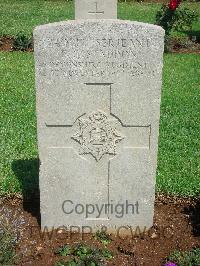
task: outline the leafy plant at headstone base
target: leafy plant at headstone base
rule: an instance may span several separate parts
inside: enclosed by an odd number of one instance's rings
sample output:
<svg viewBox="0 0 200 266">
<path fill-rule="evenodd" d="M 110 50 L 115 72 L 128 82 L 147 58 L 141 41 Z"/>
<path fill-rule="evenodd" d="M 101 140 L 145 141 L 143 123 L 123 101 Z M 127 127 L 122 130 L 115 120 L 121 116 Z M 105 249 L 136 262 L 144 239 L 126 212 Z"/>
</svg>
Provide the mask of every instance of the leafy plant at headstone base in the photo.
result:
<svg viewBox="0 0 200 266">
<path fill-rule="evenodd" d="M 104 245 L 108 245 L 112 241 L 109 235 L 104 231 L 97 231 L 94 237 L 96 239 L 103 243 Z"/>
<path fill-rule="evenodd" d="M 13 49 L 19 51 L 27 51 L 25 50 L 33 48 L 33 42 L 32 38 L 27 37 L 26 35 L 21 32 L 19 32 L 14 39 L 13 44 Z"/>
<path fill-rule="evenodd" d="M 55 254 L 58 254 L 62 256 L 67 256 L 71 254 L 72 252 L 71 247 L 67 245 L 65 245 L 59 248 L 55 251 Z"/>
<path fill-rule="evenodd" d="M 58 254 L 63 257 L 68 257 L 68 256 L 72 257 L 72 259 L 68 261 L 64 261 L 62 260 L 57 262 L 55 266 L 85 266 L 83 265 L 90 266 L 103 266 L 105 261 L 105 260 L 112 259 L 113 255 L 111 251 L 107 249 L 101 249 L 90 247 L 84 244 L 79 244 L 73 248 L 66 245 L 58 249 L 57 249 L 55 253 Z"/>
</svg>

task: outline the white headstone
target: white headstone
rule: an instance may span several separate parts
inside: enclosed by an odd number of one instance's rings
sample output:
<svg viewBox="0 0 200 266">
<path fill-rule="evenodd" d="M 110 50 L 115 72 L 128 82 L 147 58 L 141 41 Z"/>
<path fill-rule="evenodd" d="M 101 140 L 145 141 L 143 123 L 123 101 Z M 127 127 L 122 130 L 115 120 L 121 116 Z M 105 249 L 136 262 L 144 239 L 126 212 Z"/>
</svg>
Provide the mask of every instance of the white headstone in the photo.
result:
<svg viewBox="0 0 200 266">
<path fill-rule="evenodd" d="M 42 227 L 77 226 L 90 226 L 94 231 L 103 225 L 108 227 L 111 232 L 122 226 L 140 226 L 140 228 L 152 226 L 153 220 L 159 125 L 162 72 L 164 33 L 163 29 L 153 25 L 127 21 L 113 20 L 80 20 L 78 21 L 69 21 L 40 26 L 34 31 L 34 41 L 36 69 L 37 108 L 39 155 L 41 161 L 40 172 L 41 214 Z"/>
<path fill-rule="evenodd" d="M 75 0 L 75 18 L 78 19 L 116 19 L 117 17 L 117 0 Z"/>
</svg>

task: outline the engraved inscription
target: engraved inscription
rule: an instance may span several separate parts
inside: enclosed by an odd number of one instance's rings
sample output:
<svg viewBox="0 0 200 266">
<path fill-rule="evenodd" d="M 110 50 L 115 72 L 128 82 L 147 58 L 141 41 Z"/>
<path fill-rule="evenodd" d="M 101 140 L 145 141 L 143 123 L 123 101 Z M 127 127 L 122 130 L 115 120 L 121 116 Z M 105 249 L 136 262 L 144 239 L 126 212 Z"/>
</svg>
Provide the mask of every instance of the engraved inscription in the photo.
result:
<svg viewBox="0 0 200 266">
<path fill-rule="evenodd" d="M 109 124 L 109 121 L 107 116 L 104 112 L 100 111 L 95 111 L 87 116 L 79 118 L 79 131 L 72 136 L 72 140 L 73 139 L 78 142 L 81 146 L 80 151 L 79 149 L 79 154 L 91 154 L 98 162 L 104 154 L 116 155 L 116 148 L 117 144 L 124 138 L 118 131 Z"/>
<path fill-rule="evenodd" d="M 53 39 L 48 39 L 46 40 L 49 54 L 54 53 L 55 45 L 58 49 L 58 57 L 53 60 L 51 55 L 45 63 L 41 68 L 39 73 L 43 76 L 51 75 L 51 77 L 61 76 L 70 79 L 87 76 L 94 77 L 102 77 L 126 73 L 131 77 L 150 76 L 154 76 L 157 71 L 158 66 L 154 65 L 145 59 L 145 54 L 152 46 L 151 40 L 147 36 L 135 34 L 133 38 L 120 37 L 122 38 L 114 38 L 113 36 L 105 37 L 104 36 L 92 39 L 88 38 L 60 37 Z M 74 49 L 74 53 L 65 53 L 70 49 Z M 82 52 L 84 48 L 84 53 Z"/>
<path fill-rule="evenodd" d="M 44 67 L 40 69 L 40 75 L 45 76 L 51 75 L 51 77 L 56 76 L 61 76 L 69 78 L 78 77 L 88 76 L 93 77 L 101 77 L 113 75 L 123 73 L 128 73 L 132 77 L 136 77 L 145 75 L 148 76 L 154 76 L 154 72 L 157 71 L 155 65 L 152 70 L 152 65 L 150 65 L 145 62 L 135 61 L 137 62 L 108 62 L 110 61 L 103 62 L 95 61 L 97 62 L 91 61 L 66 61 L 65 60 L 58 62 L 49 62 L 48 66 Z"/>
<path fill-rule="evenodd" d="M 54 47 L 55 44 L 61 48 L 81 47 L 85 46 L 86 48 L 89 44 L 93 43 L 100 48 L 110 48 L 123 49 L 121 48 L 136 49 L 149 48 L 152 44 L 153 46 L 152 40 L 144 36 L 135 34 L 134 38 L 117 38 L 109 37 L 96 38 L 92 40 L 87 38 L 78 38 L 58 37 L 53 39 L 49 38 L 46 40 L 48 44 L 49 48 Z"/>
</svg>

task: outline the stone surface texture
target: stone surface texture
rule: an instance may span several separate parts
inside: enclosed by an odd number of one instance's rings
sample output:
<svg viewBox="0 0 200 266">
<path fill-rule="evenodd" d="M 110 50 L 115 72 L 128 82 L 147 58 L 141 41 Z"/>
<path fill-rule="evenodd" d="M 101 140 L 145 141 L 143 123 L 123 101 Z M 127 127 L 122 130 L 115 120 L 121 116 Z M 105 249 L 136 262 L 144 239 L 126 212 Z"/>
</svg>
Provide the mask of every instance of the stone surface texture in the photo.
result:
<svg viewBox="0 0 200 266">
<path fill-rule="evenodd" d="M 152 227 L 153 220 L 159 127 L 160 106 L 164 39 L 164 31 L 160 27 L 148 24 L 127 21 L 113 20 L 77 20 L 50 24 L 37 27 L 34 32 L 35 63 L 36 75 L 38 140 L 40 163 L 41 222 L 43 227 L 76 226 L 90 226 L 96 231 L 103 225 L 108 227 L 111 232 L 120 226 L 143 227 Z M 102 211 L 100 216 L 96 206 L 103 206 L 110 203 L 107 211 Z M 81 205 L 88 207 L 91 214 L 86 214 Z M 123 203 L 125 214 L 119 218 Z M 127 200 L 129 204 L 135 204 L 135 209 L 126 206 Z M 91 204 L 95 206 L 93 213 L 93 207 L 86 204 Z M 136 202 L 139 206 L 136 211 Z"/>
<path fill-rule="evenodd" d="M 75 0 L 75 19 L 116 19 L 117 17 L 117 0 Z"/>
</svg>

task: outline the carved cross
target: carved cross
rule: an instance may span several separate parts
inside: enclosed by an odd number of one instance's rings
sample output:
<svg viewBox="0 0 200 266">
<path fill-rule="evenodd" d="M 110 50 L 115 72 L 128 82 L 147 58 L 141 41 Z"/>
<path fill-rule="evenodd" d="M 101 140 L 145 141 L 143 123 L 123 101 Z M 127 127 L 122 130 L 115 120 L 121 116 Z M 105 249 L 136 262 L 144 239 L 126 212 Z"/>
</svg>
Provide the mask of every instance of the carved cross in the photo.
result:
<svg viewBox="0 0 200 266">
<path fill-rule="evenodd" d="M 98 94 L 101 88 L 103 87 L 108 96 L 107 102 L 109 106 L 106 111 L 102 110 L 102 106 L 96 106 L 96 110 L 92 110 L 88 113 L 79 114 L 76 118 L 73 124 L 59 125 L 61 124 L 46 124 L 46 127 L 50 129 L 54 136 L 53 127 L 58 133 L 58 128 L 65 129 L 66 133 L 69 138 L 65 140 L 65 145 L 59 146 L 58 145 L 48 147 L 51 149 L 70 149 L 76 153 L 76 156 L 80 156 L 81 160 L 88 160 L 93 164 L 105 163 L 105 169 L 104 174 L 107 173 L 106 180 L 102 181 L 107 184 L 107 195 L 105 200 L 108 205 L 110 202 L 110 180 L 111 164 L 111 160 L 114 160 L 115 156 L 119 155 L 122 151 L 140 149 L 150 149 L 151 125 L 147 125 L 141 126 L 125 124 L 113 113 L 112 106 L 112 87 L 115 85 L 111 83 L 85 83 L 86 89 L 87 90 L 93 89 L 93 94 Z M 101 220 L 109 220 L 109 214 L 105 217 L 100 217 Z M 97 218 L 90 218 L 90 220 L 94 220 Z M 98 168 L 98 165 L 94 166 Z"/>
<path fill-rule="evenodd" d="M 75 19 L 117 19 L 117 0 L 75 0 Z"/>
<path fill-rule="evenodd" d="M 95 6 L 95 11 L 89 11 L 88 14 L 95 14 L 93 15 L 98 14 L 104 14 L 104 11 L 99 11 L 98 8 L 98 2 L 94 2 Z"/>
</svg>

